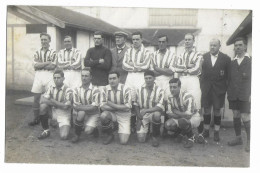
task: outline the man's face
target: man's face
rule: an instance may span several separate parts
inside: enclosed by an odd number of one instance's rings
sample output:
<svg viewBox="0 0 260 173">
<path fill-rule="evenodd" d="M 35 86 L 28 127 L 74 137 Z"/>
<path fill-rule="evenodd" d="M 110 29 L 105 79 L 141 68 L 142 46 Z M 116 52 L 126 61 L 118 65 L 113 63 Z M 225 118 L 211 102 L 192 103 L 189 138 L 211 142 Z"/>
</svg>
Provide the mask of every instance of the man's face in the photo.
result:
<svg viewBox="0 0 260 173">
<path fill-rule="evenodd" d="M 94 40 L 95 46 L 99 46 L 103 44 L 103 39 L 101 35 L 94 35 Z"/>
<path fill-rule="evenodd" d="M 132 37 L 133 47 L 135 48 L 139 48 L 141 46 L 142 42 L 141 36 L 139 35 L 133 35 Z"/>
<path fill-rule="evenodd" d="M 218 40 L 212 40 L 210 43 L 210 53 L 214 55 L 215 55 L 219 52 L 220 46 L 220 44 Z"/>
<path fill-rule="evenodd" d="M 119 82 L 119 78 L 118 78 L 117 74 L 109 74 L 108 79 L 109 83 L 111 87 L 115 87 L 118 86 Z"/>
<path fill-rule="evenodd" d="M 245 43 L 241 40 L 242 41 L 236 41 L 234 44 L 234 46 L 235 54 L 239 54 L 240 55 L 246 52 L 246 44 L 243 44 Z"/>
<path fill-rule="evenodd" d="M 154 85 L 155 77 L 154 77 L 150 75 L 146 75 L 145 77 L 144 75 L 145 82 L 147 87 L 152 87 Z"/>
<path fill-rule="evenodd" d="M 44 35 L 42 35 L 40 39 L 41 39 L 41 44 L 42 48 L 48 48 L 49 46 L 50 40 L 48 36 Z"/>
<path fill-rule="evenodd" d="M 57 87 L 61 87 L 63 85 L 64 77 L 61 77 L 61 74 L 54 74 L 53 77 L 54 82 L 56 86 Z"/>
<path fill-rule="evenodd" d="M 71 38 L 65 38 L 64 41 L 64 45 L 66 49 L 71 49 L 72 47 L 72 42 Z"/>
<path fill-rule="evenodd" d="M 92 77 L 89 71 L 82 70 L 84 71 L 81 72 L 81 76 L 82 84 L 85 85 L 86 85 L 90 84 Z"/>
<path fill-rule="evenodd" d="M 166 37 L 162 37 L 158 39 L 158 42 L 159 50 L 165 50 L 167 46 L 167 44 Z"/>
<path fill-rule="evenodd" d="M 177 96 L 178 95 L 180 91 L 180 86 L 179 88 L 178 83 L 170 83 L 169 85 L 171 94 L 174 96 Z"/>
<path fill-rule="evenodd" d="M 194 43 L 194 41 L 193 36 L 188 34 L 189 35 L 185 35 L 184 42 L 185 40 L 185 48 L 192 48 Z"/>
<path fill-rule="evenodd" d="M 115 39 L 116 45 L 121 46 L 125 44 L 125 37 L 121 36 L 115 36 Z"/>
</svg>

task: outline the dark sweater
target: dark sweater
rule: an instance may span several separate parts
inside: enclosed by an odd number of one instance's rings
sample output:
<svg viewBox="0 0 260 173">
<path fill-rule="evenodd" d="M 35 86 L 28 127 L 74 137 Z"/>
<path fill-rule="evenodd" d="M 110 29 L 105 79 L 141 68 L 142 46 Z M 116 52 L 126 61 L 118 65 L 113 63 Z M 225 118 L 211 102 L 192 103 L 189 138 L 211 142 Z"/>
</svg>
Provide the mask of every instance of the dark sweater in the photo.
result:
<svg viewBox="0 0 260 173">
<path fill-rule="evenodd" d="M 88 49 L 84 62 L 85 67 L 91 67 L 92 71 L 92 81 L 93 85 L 102 86 L 108 85 L 108 74 L 110 70 L 112 63 L 112 58 L 111 51 L 107 48 L 103 46 L 95 46 L 95 47 Z M 99 63 L 100 58 L 101 59 L 104 59 L 104 63 Z"/>
</svg>

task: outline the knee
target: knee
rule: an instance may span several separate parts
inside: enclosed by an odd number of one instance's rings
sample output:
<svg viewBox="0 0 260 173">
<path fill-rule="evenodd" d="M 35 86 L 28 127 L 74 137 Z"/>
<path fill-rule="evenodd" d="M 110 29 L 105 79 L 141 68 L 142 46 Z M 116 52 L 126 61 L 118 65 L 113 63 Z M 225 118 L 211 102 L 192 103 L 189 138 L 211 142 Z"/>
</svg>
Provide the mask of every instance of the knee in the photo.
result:
<svg viewBox="0 0 260 173">
<path fill-rule="evenodd" d="M 139 136 L 138 141 L 138 142 L 143 143 L 145 142 L 145 138 L 140 138 Z"/>
<path fill-rule="evenodd" d="M 79 111 L 77 115 L 77 116 L 76 120 L 80 122 L 84 120 L 85 114 L 85 112 L 83 111 Z"/>
<path fill-rule="evenodd" d="M 154 112 L 153 117 L 153 121 L 159 123 L 161 120 L 161 113 L 159 112 Z"/>
<path fill-rule="evenodd" d="M 165 128 L 168 130 L 174 131 L 178 126 L 177 125 L 174 121 L 169 120 L 165 122 Z"/>
<path fill-rule="evenodd" d="M 207 114 L 211 114 L 211 108 L 204 108 L 204 114 L 209 115 Z"/>
<path fill-rule="evenodd" d="M 234 110 L 233 111 L 233 117 L 236 118 L 241 118 L 241 116 L 240 111 Z"/>
<path fill-rule="evenodd" d="M 243 122 L 247 122 L 250 121 L 250 114 L 246 113 L 242 113 L 241 116 Z"/>
<path fill-rule="evenodd" d="M 214 116 L 221 116 L 220 113 L 220 109 L 214 109 Z"/>
<path fill-rule="evenodd" d="M 40 115 L 43 115 L 47 113 L 48 109 L 49 106 L 46 104 L 40 104 Z"/>
<path fill-rule="evenodd" d="M 129 140 L 124 140 L 120 139 L 120 144 L 122 145 L 126 145 L 128 141 Z"/>
<path fill-rule="evenodd" d="M 109 112 L 107 111 L 105 111 L 101 113 L 100 118 L 101 122 L 104 123 L 105 123 L 111 120 L 111 116 Z"/>
</svg>

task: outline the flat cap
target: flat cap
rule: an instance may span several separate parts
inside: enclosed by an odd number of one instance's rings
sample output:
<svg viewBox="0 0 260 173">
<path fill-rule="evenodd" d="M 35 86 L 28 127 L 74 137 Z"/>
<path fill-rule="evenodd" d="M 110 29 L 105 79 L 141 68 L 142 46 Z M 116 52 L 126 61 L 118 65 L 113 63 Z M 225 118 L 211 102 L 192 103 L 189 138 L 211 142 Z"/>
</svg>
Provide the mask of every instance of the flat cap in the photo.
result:
<svg viewBox="0 0 260 173">
<path fill-rule="evenodd" d="M 121 36 L 128 37 L 128 34 L 126 32 L 120 31 L 116 31 L 114 34 L 114 36 Z"/>
</svg>

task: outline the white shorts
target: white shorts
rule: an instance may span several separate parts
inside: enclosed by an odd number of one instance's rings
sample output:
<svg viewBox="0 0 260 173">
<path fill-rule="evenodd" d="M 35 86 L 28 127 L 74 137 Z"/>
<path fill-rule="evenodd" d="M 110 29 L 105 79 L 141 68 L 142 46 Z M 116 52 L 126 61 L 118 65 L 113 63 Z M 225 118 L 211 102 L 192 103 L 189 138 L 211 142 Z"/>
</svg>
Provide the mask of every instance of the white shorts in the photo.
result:
<svg viewBox="0 0 260 173">
<path fill-rule="evenodd" d="M 139 133 L 148 133 L 148 131 L 150 123 L 152 123 L 153 122 L 152 117 L 153 119 L 153 114 L 155 113 L 146 113 L 143 117 L 142 124 L 143 122 L 143 126 L 141 126 L 140 130 L 136 132 Z M 161 121 L 162 123 L 162 119 L 161 117 Z"/>
<path fill-rule="evenodd" d="M 126 80 L 125 85 L 129 87 L 131 90 L 132 101 L 136 101 L 136 93 L 137 89 L 141 88 L 141 86 L 145 83 L 144 76 L 144 72 L 128 72 L 128 74 Z"/>
<path fill-rule="evenodd" d="M 84 124 L 85 126 L 89 126 L 94 128 L 98 126 L 100 119 L 100 115 L 99 113 L 95 114 L 89 115 L 85 112 Z M 74 109 L 73 111 L 73 119 L 75 122 L 77 115 L 77 113 Z"/>
<path fill-rule="evenodd" d="M 49 86 L 54 83 L 53 80 L 53 72 L 51 71 L 43 70 L 39 70 L 41 71 L 36 71 L 35 73 L 33 85 L 31 91 L 33 93 L 42 93 L 46 92 Z"/>
<path fill-rule="evenodd" d="M 57 121 L 59 125 L 59 127 L 61 127 L 65 125 L 66 125 L 70 126 L 71 116 L 71 111 L 70 109 L 66 110 L 59 109 L 55 108 L 52 108 L 52 119 L 57 120 Z"/>
<path fill-rule="evenodd" d="M 169 76 L 159 75 L 161 76 L 156 77 L 155 82 L 158 86 L 164 90 L 164 100 L 167 100 L 167 96 L 171 95 L 170 94 L 169 85 L 169 80 L 173 77 Z"/>
<path fill-rule="evenodd" d="M 64 82 L 68 87 L 73 89 L 80 86 L 82 84 L 81 79 L 81 73 L 80 71 L 70 70 L 64 70 L 64 75 L 65 79 Z"/>
<path fill-rule="evenodd" d="M 192 128 L 197 128 L 200 124 L 201 120 L 200 115 L 201 114 L 197 113 L 193 115 L 192 116 L 190 120 Z M 179 127 L 178 123 L 178 119 L 170 118 L 173 120 L 174 120 L 178 127 Z"/>
<path fill-rule="evenodd" d="M 195 100 L 196 106 L 197 109 L 201 109 L 201 92 L 199 78 L 196 76 L 182 76 L 180 77 L 181 85 L 181 89 L 182 91 L 186 91 L 192 94 Z"/>
<path fill-rule="evenodd" d="M 113 112 L 111 111 L 107 111 L 111 113 L 112 117 L 112 121 L 114 122 L 118 122 L 118 133 L 126 134 L 130 134 L 130 125 L 131 113 L 129 112 L 123 112 L 117 111 Z"/>
</svg>

